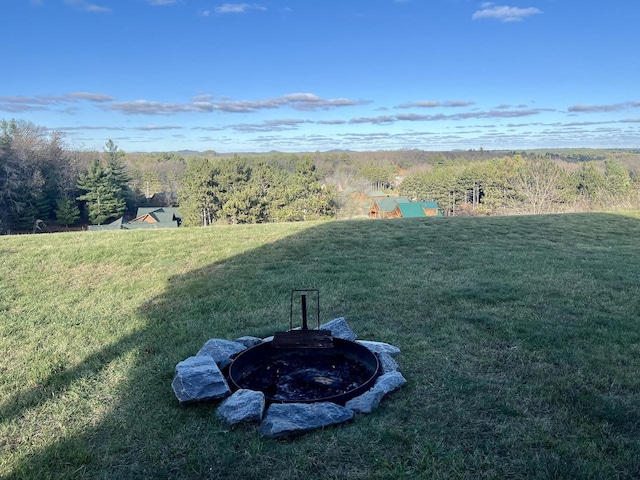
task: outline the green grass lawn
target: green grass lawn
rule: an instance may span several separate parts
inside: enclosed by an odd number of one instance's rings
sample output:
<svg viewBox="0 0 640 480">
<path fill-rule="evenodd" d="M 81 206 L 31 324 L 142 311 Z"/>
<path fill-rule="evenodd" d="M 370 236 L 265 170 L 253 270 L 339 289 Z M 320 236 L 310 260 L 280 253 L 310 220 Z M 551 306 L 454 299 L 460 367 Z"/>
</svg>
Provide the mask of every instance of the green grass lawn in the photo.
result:
<svg viewBox="0 0 640 480">
<path fill-rule="evenodd" d="M 305 479 L 444 478 L 637 478 L 640 474 L 640 214 L 602 214 L 477 218 L 445 218 L 307 223 L 153 231 L 124 231 L 0 237 L 0 478 L 134 478 Z M 194 354 L 209 337 L 265 336 L 289 326 L 289 293 L 292 288 L 319 288 L 323 322 L 342 315 L 360 338 L 390 342 L 403 350 L 397 361 L 409 384 L 384 399 L 379 409 L 350 423 L 312 432 L 292 440 L 261 439 L 254 426 L 227 427 L 214 417 L 216 403 L 181 408 L 170 387 L 176 363 Z"/>
</svg>

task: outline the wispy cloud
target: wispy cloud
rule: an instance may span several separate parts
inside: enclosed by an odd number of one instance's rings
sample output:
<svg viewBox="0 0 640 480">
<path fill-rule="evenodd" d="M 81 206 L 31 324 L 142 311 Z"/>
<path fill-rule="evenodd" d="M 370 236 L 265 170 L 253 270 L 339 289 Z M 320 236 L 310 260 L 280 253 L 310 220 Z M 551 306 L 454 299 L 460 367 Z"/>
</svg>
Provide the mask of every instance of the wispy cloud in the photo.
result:
<svg viewBox="0 0 640 480">
<path fill-rule="evenodd" d="M 72 131 L 97 130 L 114 131 L 125 131 L 125 128 L 121 127 L 105 126 L 95 126 L 83 125 L 85 126 L 62 127 L 58 127 L 51 130 Z"/>
<path fill-rule="evenodd" d="M 360 101 L 342 98 L 332 99 L 325 99 L 310 93 L 295 93 L 264 100 L 258 100 L 252 101 L 248 100 L 234 101 L 228 100 L 211 103 L 215 110 L 231 113 L 246 113 L 261 110 L 287 107 L 302 111 L 326 110 L 334 108 L 367 104 L 370 101 Z"/>
<path fill-rule="evenodd" d="M 398 120 L 396 116 L 378 116 L 376 117 L 362 117 L 354 118 L 349 121 L 350 124 L 369 124 L 386 125 L 394 123 Z"/>
<path fill-rule="evenodd" d="M 129 115 L 170 115 L 187 112 L 210 112 L 214 110 L 209 102 L 194 102 L 186 104 L 174 103 L 168 103 L 149 101 L 143 99 L 134 101 L 122 102 L 117 102 L 108 106 L 107 109 Z"/>
<path fill-rule="evenodd" d="M 540 109 L 527 109 L 525 110 L 515 110 L 509 111 L 501 110 L 479 111 L 467 112 L 449 115 L 444 114 L 426 115 L 408 113 L 390 116 L 362 117 L 351 119 L 348 123 L 355 124 L 367 124 L 387 125 L 398 121 L 421 122 L 430 122 L 452 120 L 483 119 L 490 118 L 516 118 L 537 115 L 543 111 Z"/>
<path fill-rule="evenodd" d="M 73 99 L 83 100 L 95 102 L 105 102 L 112 101 L 115 99 L 110 96 L 105 94 L 84 92 L 74 92 L 67 94 L 66 98 Z"/>
<path fill-rule="evenodd" d="M 629 108 L 635 108 L 640 107 L 640 101 L 627 101 L 627 102 L 605 105 L 575 105 L 568 108 L 569 112 L 577 113 L 602 112 L 610 112 L 623 110 Z"/>
<path fill-rule="evenodd" d="M 153 6 L 163 6 L 172 4 L 176 3 L 176 0 L 147 0 L 147 4 L 148 3 Z"/>
<path fill-rule="evenodd" d="M 527 17 L 542 13 L 542 11 L 534 7 L 523 8 L 507 6 L 502 6 L 491 3 L 483 3 L 480 10 L 476 11 L 472 16 L 472 20 L 489 19 L 493 19 L 498 20 L 504 23 L 521 21 Z"/>
<path fill-rule="evenodd" d="M 103 7 L 89 2 L 85 0 L 64 0 L 67 5 L 73 6 L 81 10 L 94 13 L 106 13 L 111 12 L 111 9 L 107 7 Z"/>
<path fill-rule="evenodd" d="M 6 111 L 16 113 L 47 110 L 53 106 L 74 103 L 80 101 L 103 102 L 113 101 L 113 97 L 104 94 L 84 92 L 73 92 L 62 96 L 39 95 L 32 97 L 27 97 L 19 95 L 15 96 L 0 97 L 0 111 Z M 68 109 L 67 113 L 73 112 Z"/>
<path fill-rule="evenodd" d="M 293 130 L 297 129 L 300 124 L 309 123 L 305 120 L 297 119 L 280 119 L 278 120 L 271 120 L 256 124 L 243 124 L 233 125 L 231 128 L 236 131 L 245 133 L 268 132 L 277 132 Z"/>
<path fill-rule="evenodd" d="M 244 13 L 250 10 L 266 11 L 268 9 L 265 7 L 254 3 L 250 4 L 246 3 L 236 4 L 226 3 L 216 8 L 215 12 L 220 14 L 237 13 Z"/>
<path fill-rule="evenodd" d="M 418 108 L 424 108 L 447 107 L 462 107 L 475 105 L 475 102 L 471 101 L 445 101 L 443 102 L 439 101 L 418 101 L 414 102 L 410 102 L 398 105 L 393 108 L 405 109 L 417 107 Z"/>
<path fill-rule="evenodd" d="M 148 131 L 177 130 L 184 128 L 180 126 L 164 126 L 150 125 L 146 125 L 148 126 L 135 127 L 134 130 L 144 131 Z"/>
</svg>

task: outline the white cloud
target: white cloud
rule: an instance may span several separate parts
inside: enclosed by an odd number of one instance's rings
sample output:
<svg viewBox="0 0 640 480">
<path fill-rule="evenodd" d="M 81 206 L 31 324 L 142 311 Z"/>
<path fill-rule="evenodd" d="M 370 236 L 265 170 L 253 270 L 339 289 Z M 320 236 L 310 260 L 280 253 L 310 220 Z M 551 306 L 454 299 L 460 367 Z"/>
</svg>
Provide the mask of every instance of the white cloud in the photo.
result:
<svg viewBox="0 0 640 480">
<path fill-rule="evenodd" d="M 20 95 L 0 97 L 0 111 L 6 111 L 16 113 L 47 110 L 54 106 L 59 106 L 64 104 L 75 103 L 79 101 L 104 102 L 112 101 L 114 99 L 107 95 L 98 93 L 78 92 L 73 92 L 62 96 L 40 95 L 32 97 L 27 97 Z M 76 109 L 66 109 L 61 113 L 74 113 Z"/>
<path fill-rule="evenodd" d="M 492 3 L 483 3 L 481 6 L 482 9 L 475 12 L 472 16 L 472 20 L 487 19 L 495 19 L 504 23 L 520 21 L 529 16 L 542 13 L 542 11 L 534 7 L 523 8 L 507 6 L 499 6 Z"/>
<path fill-rule="evenodd" d="M 248 3 L 235 4 L 227 3 L 215 9 L 216 13 L 222 14 L 233 13 L 244 13 L 249 10 L 256 10 L 265 11 L 268 9 L 258 4 L 246 4 Z"/>
<path fill-rule="evenodd" d="M 114 103 L 106 108 L 109 110 L 118 111 L 123 114 L 132 115 L 142 114 L 145 115 L 169 115 L 187 112 L 208 112 L 212 111 L 211 104 L 206 102 L 195 102 L 188 104 L 167 103 L 147 101 L 143 99 L 134 101 Z"/>
<path fill-rule="evenodd" d="M 229 101 L 214 102 L 213 105 L 216 110 L 231 113 L 244 113 L 267 109 L 272 109 L 286 107 L 301 111 L 325 110 L 340 107 L 360 105 L 371 102 L 365 101 L 360 101 L 342 98 L 332 99 L 324 99 L 313 94 L 309 93 L 295 93 L 264 100 L 259 100 L 249 101 L 245 100 L 239 101 Z"/>
<path fill-rule="evenodd" d="M 181 129 L 184 127 L 178 126 L 164 126 L 150 125 L 146 125 L 148 126 L 143 126 L 134 128 L 134 130 L 145 131 L 171 130 Z"/>
<path fill-rule="evenodd" d="M 107 7 L 103 7 L 89 2 L 85 0 L 65 0 L 65 3 L 68 5 L 74 6 L 82 10 L 94 13 L 106 13 L 111 12 L 111 9 Z"/>
<path fill-rule="evenodd" d="M 415 107 L 422 108 L 447 107 L 460 107 L 471 106 L 476 103 L 472 101 L 459 101 L 446 101 L 442 102 L 438 101 L 422 101 L 410 102 L 399 105 L 393 108 L 407 109 Z"/>
<path fill-rule="evenodd" d="M 106 102 L 115 100 L 110 96 L 105 94 L 84 92 L 74 92 L 67 94 L 67 98 L 73 99 L 84 100 L 96 102 Z"/>
<path fill-rule="evenodd" d="M 640 107 L 640 101 L 629 101 L 623 103 L 604 105 L 575 105 L 568 108 L 569 112 L 577 113 L 598 112 L 608 112 L 619 111 L 628 108 L 635 108 Z"/>
</svg>

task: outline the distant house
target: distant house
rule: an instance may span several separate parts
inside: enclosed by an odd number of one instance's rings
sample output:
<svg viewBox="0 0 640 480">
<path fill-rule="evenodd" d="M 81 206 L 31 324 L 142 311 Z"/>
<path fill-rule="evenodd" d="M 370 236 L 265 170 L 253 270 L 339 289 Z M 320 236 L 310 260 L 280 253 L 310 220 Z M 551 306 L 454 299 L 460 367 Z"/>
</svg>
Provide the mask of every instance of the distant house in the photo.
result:
<svg viewBox="0 0 640 480">
<path fill-rule="evenodd" d="M 128 222 L 128 225 L 136 225 L 132 228 L 174 228 L 179 226 L 182 220 L 177 207 L 139 207 L 135 218 Z"/>
<path fill-rule="evenodd" d="M 91 231 L 112 230 L 124 229 L 126 230 L 139 229 L 176 228 L 181 224 L 182 219 L 179 213 L 178 208 L 174 207 L 139 207 L 135 218 L 129 221 L 127 221 L 122 217 L 109 224 L 103 225 L 91 225 L 87 228 Z"/>
<path fill-rule="evenodd" d="M 389 197 L 375 198 L 369 212 L 369 218 L 401 218 L 402 216 L 399 206 L 400 204 L 411 203 L 407 197 Z"/>
<path fill-rule="evenodd" d="M 375 198 L 373 203 L 369 211 L 369 218 L 413 218 L 431 216 L 442 216 L 442 213 L 436 202 L 432 201 L 426 202 L 412 202 L 406 197 L 387 197 L 383 198 Z"/>
</svg>

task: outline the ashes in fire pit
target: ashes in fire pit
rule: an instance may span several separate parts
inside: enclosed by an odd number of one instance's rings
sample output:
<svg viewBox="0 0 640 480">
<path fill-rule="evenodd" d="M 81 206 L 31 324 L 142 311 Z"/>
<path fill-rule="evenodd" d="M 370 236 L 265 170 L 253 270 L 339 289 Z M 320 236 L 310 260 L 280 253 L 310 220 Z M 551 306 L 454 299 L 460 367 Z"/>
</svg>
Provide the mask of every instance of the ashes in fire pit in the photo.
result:
<svg viewBox="0 0 640 480">
<path fill-rule="evenodd" d="M 333 337 L 332 331 L 321 329 L 319 313 L 319 292 L 315 290 L 293 290 L 291 297 L 290 330 L 286 332 L 277 332 L 272 341 L 262 343 L 240 353 L 232 362 L 229 371 L 229 378 L 235 389 L 247 389 L 264 392 L 267 402 L 307 403 L 329 401 L 344 405 L 345 402 L 371 388 L 379 373 L 379 360 L 369 349 L 353 341 Z M 307 297 L 308 293 L 315 294 L 318 330 L 309 329 L 307 319 Z M 294 296 L 300 292 L 302 323 L 301 329 L 293 330 L 293 314 Z"/>
<path fill-rule="evenodd" d="M 365 357 L 360 351 L 361 358 L 355 358 L 354 353 L 345 354 L 345 348 L 353 347 L 344 341 L 333 339 L 338 344 L 332 349 L 277 349 L 266 343 L 259 346 L 255 362 L 250 359 L 243 360 L 242 353 L 234 362 L 230 376 L 238 388 L 262 391 L 268 401 L 283 402 L 315 402 L 329 400 L 342 404 L 362 390 L 370 388 L 378 373 L 378 368 L 376 356 L 371 354 Z M 246 354 L 253 358 L 251 348 Z"/>
</svg>

